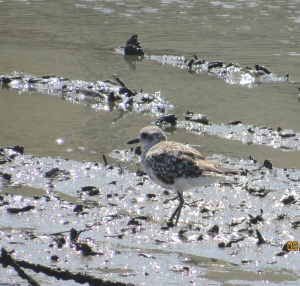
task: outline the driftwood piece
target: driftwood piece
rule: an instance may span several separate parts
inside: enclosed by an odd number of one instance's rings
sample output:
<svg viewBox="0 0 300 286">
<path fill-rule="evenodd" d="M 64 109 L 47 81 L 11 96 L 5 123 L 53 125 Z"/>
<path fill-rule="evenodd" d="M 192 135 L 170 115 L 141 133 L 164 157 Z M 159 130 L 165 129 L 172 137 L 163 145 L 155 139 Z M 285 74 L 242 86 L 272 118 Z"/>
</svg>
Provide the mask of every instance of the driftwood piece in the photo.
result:
<svg viewBox="0 0 300 286">
<path fill-rule="evenodd" d="M 10 264 L 18 273 L 20 277 L 26 279 L 31 285 L 38 286 L 40 285 L 24 272 L 21 267 L 32 270 L 35 272 L 39 273 L 39 272 L 49 276 L 55 277 L 56 279 L 67 280 L 73 280 L 78 283 L 82 284 L 87 283 L 90 285 L 113 286 L 135 286 L 132 284 L 104 280 L 100 278 L 86 273 L 76 272 L 73 273 L 66 269 L 56 268 L 28 262 L 23 260 L 16 260 L 12 258 L 6 250 L 3 247 L 1 250 L 0 263 L 5 267 Z"/>
<path fill-rule="evenodd" d="M 3 267 L 7 267 L 9 265 L 13 267 L 18 274 L 22 279 L 26 279 L 30 285 L 37 286 L 41 285 L 40 284 L 36 282 L 33 278 L 26 274 L 24 271 L 17 262 L 17 261 L 12 258 L 12 257 L 5 248 L 1 248 L 0 264 L 1 262 L 3 266 Z"/>
<path fill-rule="evenodd" d="M 117 74 L 113 74 L 113 75 L 116 80 L 121 86 L 120 90 L 119 91 L 120 94 L 127 94 L 127 97 L 130 97 L 136 95 L 137 93 L 136 91 L 131 89 L 127 87 L 125 83 L 119 78 Z"/>
</svg>

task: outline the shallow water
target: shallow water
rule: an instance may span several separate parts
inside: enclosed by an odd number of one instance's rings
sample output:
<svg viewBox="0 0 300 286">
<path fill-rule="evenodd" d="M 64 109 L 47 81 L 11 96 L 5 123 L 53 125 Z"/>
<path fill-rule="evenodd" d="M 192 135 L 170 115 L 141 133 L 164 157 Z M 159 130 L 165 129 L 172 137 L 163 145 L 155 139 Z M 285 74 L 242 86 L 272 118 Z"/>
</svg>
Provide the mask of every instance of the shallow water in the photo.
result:
<svg viewBox="0 0 300 286">
<path fill-rule="evenodd" d="M 8 74 L 14 71 L 25 71 L 29 74 L 38 75 L 54 74 L 74 80 L 96 81 L 111 78 L 115 72 L 129 87 L 149 93 L 160 91 L 176 108 L 171 112 L 177 115 L 179 120 L 184 120 L 184 113 L 188 110 L 204 114 L 216 124 L 225 123 L 234 120 L 241 120 L 243 124 L 288 129 L 299 132 L 300 106 L 299 96 L 300 76 L 299 66 L 300 52 L 300 3 L 296 1 L 234 1 L 230 2 L 212 1 L 111 1 L 35 1 L 4 1 L 0 2 L 0 50 L 1 74 Z M 140 129 L 154 121 L 157 117 L 118 111 L 98 111 L 89 107 L 64 101 L 59 97 L 34 92 L 22 93 L 8 89 L 0 89 L 0 146 L 24 145 L 26 154 L 54 158 L 59 156 L 79 161 L 101 161 L 104 153 L 110 164 L 115 161 L 107 155 L 113 150 L 127 148 L 126 142 L 136 137 Z M 208 61 L 221 60 L 227 63 L 236 62 L 244 66 L 258 63 L 267 67 L 274 73 L 283 78 L 289 72 L 290 80 L 286 83 L 264 83 L 251 86 L 230 85 L 214 76 L 193 73 L 146 59 L 134 64 L 115 51 L 117 47 L 124 45 L 127 39 L 134 33 L 138 34 L 143 48 L 149 55 L 172 55 L 192 58 L 193 53 Z M 198 149 L 205 156 L 222 153 L 225 157 L 248 159 L 250 154 L 260 162 L 270 158 L 276 168 L 300 168 L 299 151 L 290 151 L 225 139 L 205 134 L 201 135 L 178 128 L 168 134 L 168 139 L 202 146 Z M 215 276 L 224 277 L 213 270 L 205 276 L 211 284 Z M 238 283 L 229 277 L 221 281 L 230 284 Z M 241 276 L 240 281 L 252 281 L 246 274 Z"/>
</svg>

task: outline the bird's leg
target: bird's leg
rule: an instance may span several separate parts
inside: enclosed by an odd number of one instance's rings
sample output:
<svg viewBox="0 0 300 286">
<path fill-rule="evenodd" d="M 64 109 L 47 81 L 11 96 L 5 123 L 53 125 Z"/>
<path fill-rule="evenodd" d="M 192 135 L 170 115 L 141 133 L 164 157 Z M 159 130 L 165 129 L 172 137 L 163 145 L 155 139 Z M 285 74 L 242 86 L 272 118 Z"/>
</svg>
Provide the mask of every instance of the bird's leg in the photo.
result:
<svg viewBox="0 0 300 286">
<path fill-rule="evenodd" d="M 183 192 L 181 191 L 177 191 L 178 196 L 179 200 L 179 204 L 177 208 L 175 210 L 171 217 L 170 216 L 169 222 L 172 222 L 175 216 L 176 216 L 175 226 L 176 225 L 177 225 L 180 215 L 182 207 L 183 207 L 184 201 L 183 196 Z"/>
<path fill-rule="evenodd" d="M 184 201 L 183 196 L 183 192 L 181 191 L 177 191 L 177 192 L 179 199 L 179 203 L 177 216 L 175 224 L 175 226 L 177 225 L 181 212 L 182 206 L 183 208 Z"/>
</svg>

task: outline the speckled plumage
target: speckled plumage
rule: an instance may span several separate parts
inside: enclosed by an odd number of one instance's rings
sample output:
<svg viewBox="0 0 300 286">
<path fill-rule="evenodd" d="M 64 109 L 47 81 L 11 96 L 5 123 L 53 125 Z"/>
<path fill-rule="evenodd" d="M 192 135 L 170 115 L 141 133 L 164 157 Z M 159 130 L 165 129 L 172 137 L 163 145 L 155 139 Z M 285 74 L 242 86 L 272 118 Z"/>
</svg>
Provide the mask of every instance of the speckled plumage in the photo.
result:
<svg viewBox="0 0 300 286">
<path fill-rule="evenodd" d="M 175 142 L 167 141 L 167 138 L 163 131 L 156 127 L 150 126 L 141 129 L 139 138 L 129 141 L 128 144 L 136 143 L 140 142 L 145 146 L 141 156 L 141 160 L 146 172 L 153 182 L 157 183 L 159 185 L 169 189 L 175 190 L 179 196 L 180 204 L 171 217 L 170 222 L 177 215 L 175 226 L 177 223 L 183 203 L 182 191 L 190 189 L 194 187 L 198 187 L 212 183 L 219 180 L 220 176 L 230 174 L 237 174 L 238 170 L 227 169 L 220 166 L 220 163 L 210 161 L 206 159 L 196 150 L 190 146 Z"/>
</svg>

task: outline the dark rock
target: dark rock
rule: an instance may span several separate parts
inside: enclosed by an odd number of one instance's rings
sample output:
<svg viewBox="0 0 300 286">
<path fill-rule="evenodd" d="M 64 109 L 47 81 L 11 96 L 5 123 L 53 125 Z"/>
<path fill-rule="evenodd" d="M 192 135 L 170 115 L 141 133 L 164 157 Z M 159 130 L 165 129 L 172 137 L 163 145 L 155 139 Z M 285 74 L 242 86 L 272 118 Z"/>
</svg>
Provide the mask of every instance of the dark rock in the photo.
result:
<svg viewBox="0 0 300 286">
<path fill-rule="evenodd" d="M 211 229 L 208 230 L 208 233 L 213 235 L 217 235 L 219 232 L 219 226 L 218 225 L 214 225 Z"/>
<path fill-rule="evenodd" d="M 52 169 L 46 172 L 45 175 L 46 178 L 53 178 L 57 176 L 58 176 L 58 175 L 60 171 L 60 169 L 58 168 L 52 168 Z"/>
<path fill-rule="evenodd" d="M 284 205 L 291 204 L 296 202 L 296 200 L 294 196 L 295 195 L 290 195 L 286 197 L 281 200 L 281 201 Z"/>
<path fill-rule="evenodd" d="M 84 208 L 83 205 L 79 204 L 80 205 L 76 205 L 73 209 L 73 212 L 82 212 Z"/>
<path fill-rule="evenodd" d="M 77 230 L 73 228 L 71 228 L 70 233 L 70 240 L 73 241 L 77 239 L 79 235 L 79 234 Z"/>
<path fill-rule="evenodd" d="M 162 116 L 158 119 L 156 121 L 156 125 L 158 125 L 162 124 L 169 123 L 172 125 L 176 125 L 177 119 L 177 117 L 173 114 L 169 114 L 171 115 Z"/>
<path fill-rule="evenodd" d="M 256 63 L 255 68 L 257 71 L 262 71 L 266 74 L 271 74 L 271 71 L 264 66 L 261 66 L 257 64 Z"/>
<path fill-rule="evenodd" d="M 197 241 L 202 241 L 204 238 L 203 234 L 199 234 L 201 235 L 197 238 Z"/>
<path fill-rule="evenodd" d="M 237 121 L 232 121 L 228 122 L 228 125 L 236 125 L 241 124 L 243 123 L 239 120 L 235 120 Z"/>
<path fill-rule="evenodd" d="M 100 193 L 98 188 L 96 188 L 94 189 L 90 191 L 89 191 L 88 195 L 91 196 L 99 195 L 99 193 Z"/>
<path fill-rule="evenodd" d="M 93 254 L 93 251 L 91 247 L 85 243 L 76 243 L 75 248 L 76 251 L 80 251 L 83 252 L 81 253 L 85 255 L 89 255 Z"/>
<path fill-rule="evenodd" d="M 127 223 L 128 227 L 130 225 L 137 225 L 135 226 L 141 225 L 141 223 L 135 219 L 133 218 Z"/>
<path fill-rule="evenodd" d="M 50 257 L 51 261 L 58 261 L 59 259 L 60 258 L 56 255 L 53 255 Z"/>
<path fill-rule="evenodd" d="M 142 102 L 148 103 L 153 102 L 155 98 L 151 95 L 147 94 L 145 94 L 141 99 Z"/>
<path fill-rule="evenodd" d="M 62 248 L 64 244 L 65 245 L 66 244 L 66 240 L 64 236 L 59 236 L 61 237 L 56 237 L 55 240 L 57 242 L 58 246 L 58 248 Z"/>
<path fill-rule="evenodd" d="M 224 242 L 220 242 L 218 245 L 219 248 L 224 248 L 225 247 L 225 243 Z"/>
<path fill-rule="evenodd" d="M 296 222 L 292 222 L 292 228 L 294 229 L 298 229 L 296 228 L 300 227 L 300 221 L 294 221 Z"/>
<path fill-rule="evenodd" d="M 143 56 L 144 54 L 144 52 L 140 47 L 136 46 L 129 44 L 131 45 L 127 45 L 124 49 L 125 56 L 126 55 L 130 55 Z"/>
<path fill-rule="evenodd" d="M 283 256 L 284 256 L 288 254 L 290 252 L 283 251 L 282 252 L 276 253 L 275 256 L 280 256 L 278 257 Z"/>
<path fill-rule="evenodd" d="M 279 136 L 283 138 L 287 138 L 296 136 L 296 133 L 290 132 L 292 133 L 286 132 L 279 132 Z"/>
<path fill-rule="evenodd" d="M 13 175 L 5 173 L 2 175 L 3 179 L 4 179 L 8 181 L 10 181 L 12 176 Z"/>
<path fill-rule="evenodd" d="M 244 264 L 254 263 L 256 261 L 252 260 L 245 259 L 240 262 Z"/>
<path fill-rule="evenodd" d="M 138 216 L 134 219 L 138 219 L 143 220 L 145 221 L 149 219 L 148 218 L 147 216 Z"/>
<path fill-rule="evenodd" d="M 209 70 L 213 68 L 216 68 L 223 67 L 223 62 L 221 61 L 214 61 L 216 62 L 211 62 L 208 64 L 208 68 Z"/>
<path fill-rule="evenodd" d="M 200 123 L 207 125 L 211 124 L 210 123 L 210 122 L 206 117 L 205 115 L 199 114 L 194 114 L 193 112 L 187 111 L 185 115 L 185 119 L 186 121 L 190 121 Z"/>
<path fill-rule="evenodd" d="M 272 162 L 271 161 L 267 159 L 268 160 L 265 160 L 263 164 L 264 166 L 265 167 L 271 170 L 272 168 Z"/>
<path fill-rule="evenodd" d="M 7 211 L 11 213 L 16 213 L 27 212 L 33 209 L 35 209 L 35 207 L 33 206 L 26 206 L 22 208 L 7 208 Z"/>
<path fill-rule="evenodd" d="M 149 193 L 145 196 L 150 199 L 156 198 L 156 195 L 154 194 Z"/>
<path fill-rule="evenodd" d="M 139 36 L 135 34 L 131 36 L 130 39 L 127 40 L 124 50 L 124 54 L 127 55 L 131 55 L 142 56 L 144 55 L 144 51 L 142 49 L 140 45 L 140 43 L 137 39 L 138 37 Z"/>
<path fill-rule="evenodd" d="M 94 189 L 97 189 L 97 187 L 93 186 L 83 186 L 85 187 L 81 187 L 81 191 L 84 192 L 88 192 Z"/>
<path fill-rule="evenodd" d="M 21 153 L 19 154 L 24 154 L 24 146 L 17 145 L 12 148 L 15 152 Z"/>
<path fill-rule="evenodd" d="M 1 81 L 3 85 L 5 85 L 9 84 L 12 80 L 10 78 L 6 77 L 1 77 Z"/>
</svg>

